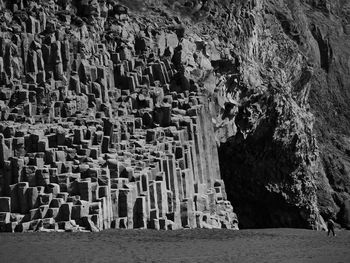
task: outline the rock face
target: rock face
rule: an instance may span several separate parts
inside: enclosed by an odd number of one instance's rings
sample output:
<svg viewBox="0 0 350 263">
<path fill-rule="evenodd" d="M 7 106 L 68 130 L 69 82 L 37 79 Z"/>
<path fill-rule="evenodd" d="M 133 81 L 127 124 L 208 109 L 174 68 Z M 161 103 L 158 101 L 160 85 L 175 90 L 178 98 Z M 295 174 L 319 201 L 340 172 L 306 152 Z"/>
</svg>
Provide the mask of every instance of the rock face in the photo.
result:
<svg viewBox="0 0 350 263">
<path fill-rule="evenodd" d="M 316 118 L 315 127 L 319 147 L 321 166 L 318 176 L 320 183 L 318 186 L 318 198 L 321 212 L 323 215 L 336 214 L 337 221 L 345 228 L 350 229 L 350 217 L 349 213 L 350 191 L 350 172 L 349 152 L 350 148 L 349 139 L 349 135 L 350 115 L 348 102 L 350 97 L 348 87 L 350 83 L 349 71 L 350 48 L 349 43 L 350 36 L 349 27 L 350 20 L 349 11 L 350 6 L 348 2 L 344 1 L 322 1 L 325 3 L 309 3 L 310 8 L 316 9 L 318 11 L 309 14 L 309 19 L 313 35 L 319 46 L 319 51 L 321 57 L 315 70 L 314 76 L 311 81 L 310 104 Z"/>
<path fill-rule="evenodd" d="M 310 110 L 308 100 L 314 68 L 308 56 L 314 52 L 315 47 L 307 27 L 307 18 L 303 12 L 304 4 L 286 1 L 253 1 L 243 9 L 246 14 L 238 17 L 238 24 L 243 26 L 243 36 L 248 37 L 238 49 L 237 53 L 240 61 L 240 69 L 238 74 L 229 80 L 228 93 L 225 111 L 220 117 L 230 123 L 218 128 L 219 134 L 227 133 L 227 125 L 232 125 L 233 135 L 220 146 L 220 161 L 222 165 L 222 172 L 227 185 L 229 198 L 237 203 L 237 210 L 243 227 L 276 227 L 285 226 L 322 228 L 324 224 L 320 213 L 316 189 L 319 182 L 317 178 L 320 164 L 317 142 L 313 129 L 314 118 Z"/>
<path fill-rule="evenodd" d="M 84 228 L 93 231 L 110 227 L 171 229 L 183 227 L 216 227 L 237 228 L 237 218 L 228 199 L 234 204 L 242 227 L 298 227 L 318 229 L 325 227 L 324 220 L 333 215 L 343 227 L 350 227 L 350 183 L 349 138 L 350 116 L 347 103 L 350 94 L 346 88 L 349 82 L 350 32 L 349 4 L 344 1 L 278 0 L 220 0 L 74 1 L 18 1 L 1 1 L 0 70 L 0 107 L 1 111 L 0 140 L 0 194 L 1 230 L 12 231 L 56 229 L 73 230 Z"/>
<path fill-rule="evenodd" d="M 229 199 L 234 202 L 243 227 L 276 227 L 285 226 L 323 228 L 323 218 L 334 216 L 343 227 L 349 227 L 349 122 L 348 91 L 349 49 L 348 42 L 349 5 L 343 1 L 329 1 L 254 1 L 241 7 L 245 10 L 233 19 L 243 30 L 243 36 L 250 36 L 248 40 L 239 40 L 237 53 L 241 62 L 237 80 L 233 79 L 225 88 L 233 91 L 228 97 L 234 100 L 223 116 L 228 117 L 225 122 L 231 122 L 231 127 L 218 128 L 219 138 L 223 143 L 220 149 L 220 161 L 222 174 L 226 182 Z M 232 133 L 226 136 L 231 129 Z"/>
<path fill-rule="evenodd" d="M 203 44 L 199 39 L 194 40 L 181 35 L 182 29 L 178 22 L 156 9 L 150 9 L 151 16 L 143 15 L 113 1 L 1 1 L 2 27 L 0 38 L 0 76 L 1 88 L 0 161 L 1 176 L 0 187 L 0 231 L 95 231 L 111 228 L 148 228 L 157 229 L 202 228 L 220 228 L 237 229 L 237 218 L 226 196 L 225 187 L 220 175 L 218 155 L 206 91 L 183 73 L 189 64 L 198 69 L 198 74 L 203 74 L 199 66 L 211 68 L 210 61 L 203 56 L 199 62 L 193 57 Z"/>
</svg>

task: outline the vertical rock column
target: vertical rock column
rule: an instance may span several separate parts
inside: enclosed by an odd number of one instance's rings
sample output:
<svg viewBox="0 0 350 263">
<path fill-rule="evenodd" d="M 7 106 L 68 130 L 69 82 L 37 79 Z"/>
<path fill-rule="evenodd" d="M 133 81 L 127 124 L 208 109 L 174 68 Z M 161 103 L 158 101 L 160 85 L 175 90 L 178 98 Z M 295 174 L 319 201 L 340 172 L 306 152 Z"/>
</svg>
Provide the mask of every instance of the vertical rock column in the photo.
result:
<svg viewBox="0 0 350 263">
<path fill-rule="evenodd" d="M 218 154 L 217 147 L 214 135 L 215 135 L 214 128 L 211 122 L 209 108 L 207 100 L 203 95 L 200 99 L 202 105 L 198 113 L 198 119 L 200 128 L 201 126 L 201 131 L 205 131 L 205 136 L 202 137 L 203 139 L 204 146 L 206 158 L 208 176 L 207 179 L 208 185 L 213 186 L 215 180 L 220 180 L 220 171 Z"/>
</svg>

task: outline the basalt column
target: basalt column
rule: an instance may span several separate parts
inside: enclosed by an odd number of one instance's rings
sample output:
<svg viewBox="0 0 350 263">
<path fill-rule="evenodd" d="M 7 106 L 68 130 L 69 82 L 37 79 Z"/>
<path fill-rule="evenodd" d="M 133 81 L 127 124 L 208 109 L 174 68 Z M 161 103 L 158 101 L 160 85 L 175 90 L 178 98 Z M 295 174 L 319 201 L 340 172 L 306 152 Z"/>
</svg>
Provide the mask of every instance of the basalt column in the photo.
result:
<svg viewBox="0 0 350 263">
<path fill-rule="evenodd" d="M 175 50 L 186 49 L 185 44 L 195 47 L 192 39 L 186 36 L 186 41 L 178 27 L 174 27 L 156 10 L 154 15 L 159 19 L 159 25 L 151 25 L 142 14 L 140 18 L 125 6 L 115 2 L 95 1 L 89 7 L 86 1 L 67 1 L 49 4 L 45 1 L 24 1 L 27 5 L 8 3 L 0 34 L 0 231 L 97 231 L 110 228 L 145 228 L 169 230 L 184 228 L 222 228 L 237 229 L 238 221 L 231 204 L 226 197 L 219 170 L 217 148 L 208 106 L 208 95 L 195 87 L 200 80 L 188 80 L 176 59 Z M 192 54 L 183 53 L 182 58 L 193 58 Z"/>
</svg>

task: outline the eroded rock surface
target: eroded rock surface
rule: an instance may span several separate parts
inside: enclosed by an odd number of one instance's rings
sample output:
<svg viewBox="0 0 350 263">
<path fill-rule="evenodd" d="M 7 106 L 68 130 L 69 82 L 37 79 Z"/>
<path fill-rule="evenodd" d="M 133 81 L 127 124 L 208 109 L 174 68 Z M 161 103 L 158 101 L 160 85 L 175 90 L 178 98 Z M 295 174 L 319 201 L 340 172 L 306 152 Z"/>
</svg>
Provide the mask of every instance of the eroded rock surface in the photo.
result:
<svg viewBox="0 0 350 263">
<path fill-rule="evenodd" d="M 238 220 L 226 195 L 224 183 L 220 176 L 218 154 L 205 89 L 199 86 L 197 80 L 190 79 L 184 72 L 189 65 L 197 69 L 198 79 L 206 72 L 200 67 L 212 68 L 210 61 L 202 53 L 203 41 L 182 35 L 182 26 L 176 17 L 169 17 L 159 10 L 150 8 L 151 15 L 141 14 L 113 1 L 2 1 L 1 61 L 1 86 L 0 163 L 1 173 L 0 222 L 2 231 L 95 231 L 111 228 L 150 228 L 155 229 L 204 228 L 220 228 L 237 229 Z"/>
<path fill-rule="evenodd" d="M 349 38 L 348 29 L 349 18 L 348 5 L 345 1 L 329 1 L 252 1 L 253 5 L 248 7 L 250 17 L 254 18 L 253 29 L 242 34 L 251 37 L 245 41 L 239 41 L 240 75 L 243 84 L 234 95 L 228 96 L 238 98 L 230 108 L 233 126 L 233 131 L 238 131 L 220 149 L 220 161 L 224 178 L 228 187 L 228 198 L 236 203 L 241 222 L 246 227 L 266 227 L 289 226 L 322 228 L 324 219 L 334 216 L 343 227 L 349 227 L 349 165 L 348 158 L 349 118 L 348 105 L 349 93 L 347 89 L 348 83 Z M 247 29 L 252 24 L 247 17 L 235 17 L 239 25 L 245 24 Z"/>
<path fill-rule="evenodd" d="M 172 229 L 182 227 L 237 227 L 237 219 L 228 200 L 234 204 L 242 227 L 298 227 L 324 229 L 324 220 L 333 214 L 342 226 L 349 227 L 350 218 L 349 135 L 350 118 L 348 103 L 350 94 L 346 88 L 349 82 L 349 6 L 344 1 L 210 0 L 84 1 L 30 1 L 1 1 L 0 74 L 1 141 L 0 146 L 0 205 L 2 228 L 7 230 L 86 229 L 93 231 L 111 227 Z"/>
</svg>

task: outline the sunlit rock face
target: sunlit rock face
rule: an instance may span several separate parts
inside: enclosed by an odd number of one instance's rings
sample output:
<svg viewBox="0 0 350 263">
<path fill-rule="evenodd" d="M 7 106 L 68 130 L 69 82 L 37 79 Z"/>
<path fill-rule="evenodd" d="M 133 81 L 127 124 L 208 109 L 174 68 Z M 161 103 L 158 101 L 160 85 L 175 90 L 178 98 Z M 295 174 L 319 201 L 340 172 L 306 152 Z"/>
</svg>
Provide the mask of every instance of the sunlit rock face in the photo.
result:
<svg viewBox="0 0 350 263">
<path fill-rule="evenodd" d="M 349 62 L 350 6 L 344 1 L 285 0 L 213 1 L 180 0 L 112 1 L 63 0 L 55 1 L 3 1 L 1 7 L 0 66 L 1 101 L 0 158 L 0 195 L 1 229 L 6 231 L 47 230 L 97 230 L 111 227 L 173 229 L 185 227 L 226 228 L 236 229 L 239 217 L 241 227 L 296 227 L 324 229 L 324 220 L 333 215 L 343 227 L 350 227 L 349 128 Z"/>
</svg>

